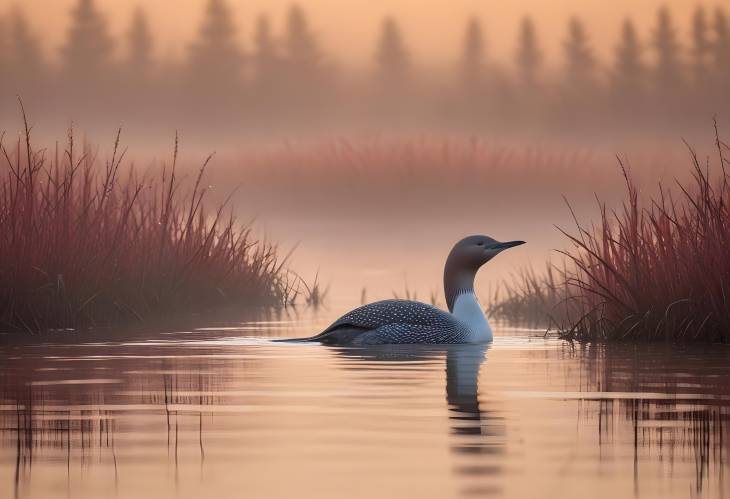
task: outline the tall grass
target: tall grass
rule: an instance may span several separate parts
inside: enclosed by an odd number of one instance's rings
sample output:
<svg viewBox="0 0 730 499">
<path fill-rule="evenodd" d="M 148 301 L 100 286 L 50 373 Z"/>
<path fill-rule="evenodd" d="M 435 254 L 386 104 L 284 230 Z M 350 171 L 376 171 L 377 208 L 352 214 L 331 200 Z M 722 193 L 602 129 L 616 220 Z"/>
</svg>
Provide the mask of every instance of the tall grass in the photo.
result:
<svg viewBox="0 0 730 499">
<path fill-rule="evenodd" d="M 691 181 L 676 182 L 676 189 L 661 188 L 646 202 L 641 202 L 639 192 L 624 164 L 621 165 L 627 188 L 626 198 L 618 209 L 613 210 L 601 203 L 599 221 L 587 227 L 580 224 L 573 213 L 577 228 L 575 233 L 563 232 L 572 244 L 572 249 L 563 252 L 570 264 L 558 272 L 558 278 L 522 279 L 519 292 L 533 300 L 550 287 L 564 290 L 559 307 L 544 311 L 560 318 L 562 332 L 567 337 L 585 340 L 698 340 L 727 342 L 730 337 L 730 192 L 727 164 L 728 146 L 720 140 L 716 130 L 716 161 L 719 168 L 713 175 L 709 161 L 701 162 L 696 152 L 688 145 L 692 166 Z"/>
<path fill-rule="evenodd" d="M 182 313 L 224 304 L 276 306 L 286 303 L 294 290 L 274 245 L 255 240 L 249 227 L 239 225 L 223 204 L 211 211 L 206 208 L 204 175 L 208 157 L 191 184 L 180 179 L 177 169 L 178 144 L 176 139 L 172 165 L 163 167 L 157 175 L 140 174 L 131 167 L 122 167 L 125 155 L 117 135 L 110 158 L 102 163 L 88 147 L 78 148 L 71 130 L 64 148 L 56 146 L 55 150 L 35 149 L 27 122 L 23 135 L 12 145 L 0 139 L 1 160 L 0 201 L 0 328 L 33 331 L 103 325 L 147 318 L 151 315 Z"/>
<path fill-rule="evenodd" d="M 547 265 L 544 273 L 540 273 L 531 267 L 524 269 L 512 276 L 511 280 L 503 283 L 494 289 L 488 301 L 489 306 L 487 311 L 489 315 L 517 323 L 526 323 L 530 325 L 551 327 L 560 325 L 568 315 L 570 304 L 566 299 L 568 291 L 562 277 L 561 271 L 552 265 Z"/>
</svg>

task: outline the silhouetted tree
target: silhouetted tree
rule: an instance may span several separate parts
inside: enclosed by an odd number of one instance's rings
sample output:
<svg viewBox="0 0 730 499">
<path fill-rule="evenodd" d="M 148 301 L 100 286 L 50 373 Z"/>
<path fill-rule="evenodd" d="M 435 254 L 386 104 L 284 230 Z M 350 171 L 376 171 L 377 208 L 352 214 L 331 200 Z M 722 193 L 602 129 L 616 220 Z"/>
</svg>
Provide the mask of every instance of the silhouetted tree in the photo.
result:
<svg viewBox="0 0 730 499">
<path fill-rule="evenodd" d="M 715 11 L 713 24 L 714 38 L 712 49 L 713 66 L 717 81 L 721 88 L 730 84 L 730 25 L 725 10 L 718 7 Z"/>
<path fill-rule="evenodd" d="M 152 54 L 154 43 L 145 11 L 140 7 L 135 10 L 132 20 L 130 28 L 127 34 L 128 50 L 126 65 L 129 71 L 135 79 L 143 80 L 149 77 L 152 66 Z"/>
<path fill-rule="evenodd" d="M 407 78 L 410 64 L 409 58 L 398 23 L 393 17 L 387 17 L 382 23 L 380 35 L 376 49 L 376 59 L 378 76 L 383 84 L 389 87 L 398 86 L 403 84 Z"/>
<path fill-rule="evenodd" d="M 681 64 L 679 58 L 680 47 L 670 12 L 665 6 L 659 9 L 657 16 L 657 25 L 653 34 L 653 46 L 656 52 L 655 81 L 658 93 L 665 93 L 670 92 L 680 85 L 681 81 Z"/>
<path fill-rule="evenodd" d="M 646 68 L 642 56 L 642 48 L 633 23 L 630 19 L 626 19 L 622 27 L 621 40 L 615 50 L 615 61 L 611 77 L 612 88 L 616 97 L 625 101 L 640 97 L 644 89 L 646 74 Z"/>
<path fill-rule="evenodd" d="M 581 92 L 589 90 L 595 83 L 595 78 L 596 60 L 589 43 L 588 35 L 582 22 L 576 18 L 571 18 L 568 25 L 568 34 L 563 46 L 565 57 L 565 77 L 568 85 L 572 91 L 577 91 Z"/>
<path fill-rule="evenodd" d="M 542 53 L 539 47 L 535 28 L 533 22 L 529 17 L 524 17 L 521 23 L 516 60 L 521 81 L 528 87 L 532 87 L 536 85 L 538 81 L 538 76 L 542 63 Z"/>
<path fill-rule="evenodd" d="M 190 46 L 188 69 L 193 83 L 203 86 L 207 90 L 229 88 L 234 88 L 240 84 L 243 56 L 236 40 L 236 28 L 233 21 L 233 14 L 230 8 L 224 0 L 208 0 L 204 18 L 199 31 L 198 40 Z"/>
<path fill-rule="evenodd" d="M 262 15 L 257 18 L 254 39 L 254 51 L 253 55 L 254 73 L 254 78 L 260 92 L 271 88 L 270 85 L 275 85 L 279 75 L 279 71 L 281 62 L 278 55 L 275 41 L 272 35 L 268 16 Z"/>
<path fill-rule="evenodd" d="M 708 29 L 708 24 L 704 7 L 700 5 L 695 10 L 692 21 L 692 47 L 691 52 L 693 61 L 694 79 L 696 84 L 701 85 L 705 85 L 708 74 L 708 65 L 711 52 L 711 44 L 709 40 Z"/>
<path fill-rule="evenodd" d="M 14 78 L 22 84 L 25 84 L 43 77 L 44 63 L 42 53 L 38 39 L 31 32 L 25 14 L 19 7 L 15 7 L 11 13 L 10 22 L 10 42 L 9 47 L 10 51 L 9 56 Z"/>
<path fill-rule="evenodd" d="M 257 123 L 262 126 L 276 122 L 280 117 L 281 111 L 287 107 L 288 103 L 281 100 L 286 96 L 283 92 L 288 84 L 284 80 L 283 65 L 276 41 L 272 35 L 269 17 L 261 14 L 257 19 L 254 34 L 252 59 L 253 71 L 252 92 L 249 107 L 259 113 L 257 117 Z"/>
<path fill-rule="evenodd" d="M 461 71 L 464 84 L 469 89 L 474 89 L 479 86 L 482 82 L 484 66 L 484 45 L 482 29 L 480 22 L 476 17 L 472 17 L 467 24 L 464 36 L 461 66 Z"/>
<path fill-rule="evenodd" d="M 285 40 L 285 51 L 286 65 L 288 73 L 287 77 L 299 82 L 301 86 L 318 82 L 321 76 L 322 66 L 322 56 L 315 36 L 310 29 L 308 20 L 304 11 L 299 5 L 295 4 L 289 8 L 287 20 Z"/>
<path fill-rule="evenodd" d="M 333 68 L 327 63 L 316 37 L 310 26 L 306 13 L 299 5 L 293 4 L 288 11 L 281 63 L 282 99 L 280 100 L 284 106 L 289 119 L 294 120 L 301 119 L 310 120 L 312 113 L 316 113 L 323 121 L 329 110 L 336 109 L 333 105 L 337 99 L 337 87 L 335 83 Z"/>
<path fill-rule="evenodd" d="M 61 50 L 62 58 L 62 69 L 67 75 L 78 83 L 86 82 L 91 83 L 108 74 L 114 43 L 107 30 L 106 20 L 97 10 L 92 0 L 79 0 L 76 6 L 71 13 L 72 19 L 67 35 L 67 41 Z"/>
<path fill-rule="evenodd" d="M 459 61 L 459 67 L 460 87 L 454 97 L 453 104 L 449 103 L 447 113 L 459 125 L 467 123 L 472 126 L 481 128 L 492 125 L 496 116 L 500 116 L 500 127 L 506 126 L 506 117 L 513 115 L 514 108 L 512 87 L 498 66 L 490 61 L 486 54 L 484 34 L 480 20 L 475 16 L 467 20 L 461 44 L 461 57 Z"/>
<path fill-rule="evenodd" d="M 7 92 L 7 86 L 11 70 L 9 63 L 9 43 L 6 20 L 0 15 L 0 95 L 5 95 Z M 0 98 L 0 111 L 4 111 L 9 102 L 8 98 Z"/>
<path fill-rule="evenodd" d="M 137 119 L 144 123 L 148 120 L 164 106 L 170 98 L 175 99 L 168 93 L 156 93 L 159 88 L 156 84 L 155 74 L 169 74 L 169 70 L 157 73 L 153 59 L 154 40 L 149 25 L 148 18 L 145 11 L 142 7 L 138 7 L 133 12 L 130 25 L 126 33 L 126 43 L 122 69 L 122 80 L 124 87 L 117 92 L 120 104 L 122 108 L 119 113 L 127 119 Z"/>
</svg>

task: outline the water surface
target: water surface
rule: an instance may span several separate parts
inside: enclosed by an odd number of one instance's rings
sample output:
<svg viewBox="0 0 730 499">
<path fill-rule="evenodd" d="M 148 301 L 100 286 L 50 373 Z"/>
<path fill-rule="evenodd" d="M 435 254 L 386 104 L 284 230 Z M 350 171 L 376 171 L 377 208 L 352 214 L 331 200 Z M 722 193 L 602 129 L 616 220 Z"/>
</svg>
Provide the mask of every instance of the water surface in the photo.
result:
<svg viewBox="0 0 730 499">
<path fill-rule="evenodd" d="M 0 347 L 0 498 L 76 498 L 257 497 L 380 498 L 523 497 L 730 497 L 727 430 L 730 411 L 730 349 L 718 346 L 625 345 L 590 348 L 536 336 L 534 332 L 501 326 L 493 346 L 338 348 L 309 344 L 273 344 L 268 338 L 310 334 L 332 317 L 235 323 L 231 325 L 128 336 L 113 342 L 84 337 Z"/>
</svg>

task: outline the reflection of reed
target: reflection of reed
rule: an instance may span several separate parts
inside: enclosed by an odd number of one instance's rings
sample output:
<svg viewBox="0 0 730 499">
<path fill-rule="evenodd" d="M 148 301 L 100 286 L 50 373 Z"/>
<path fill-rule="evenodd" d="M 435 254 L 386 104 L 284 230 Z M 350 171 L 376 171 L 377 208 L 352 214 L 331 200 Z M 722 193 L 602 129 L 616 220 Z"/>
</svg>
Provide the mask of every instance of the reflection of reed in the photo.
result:
<svg viewBox="0 0 730 499">
<path fill-rule="evenodd" d="M 16 452 L 14 494 L 16 498 L 20 496 L 23 483 L 30 481 L 36 452 L 40 453 L 39 457 L 53 459 L 62 455 L 66 463 L 67 486 L 70 486 L 71 468 L 72 461 L 78 460 L 82 468 L 91 464 L 90 455 L 97 454 L 100 461 L 108 451 L 113 467 L 116 487 L 118 480 L 117 458 L 115 444 L 116 425 L 113 414 L 103 408 L 103 404 L 99 404 L 95 409 L 63 410 L 57 407 L 46 408 L 45 404 L 49 394 L 30 385 L 27 390 L 13 394 L 3 393 L 1 398 L 7 402 L 13 399 L 16 407 L 14 418 L 7 413 L 2 413 L 2 433 L 14 435 Z"/>
<path fill-rule="evenodd" d="M 197 406 L 201 408 L 197 413 L 198 446 L 200 455 L 200 468 L 202 473 L 205 458 L 204 441 L 203 412 L 202 408 L 207 405 L 214 405 L 218 403 L 209 393 L 211 384 L 209 379 L 204 377 L 200 371 L 195 375 L 189 375 L 183 376 L 172 370 L 162 375 L 163 392 L 166 424 L 168 458 L 171 454 L 174 465 L 174 473 L 176 488 L 179 484 L 179 443 L 180 429 L 178 416 L 179 410 L 170 407 L 189 406 Z"/>
<path fill-rule="evenodd" d="M 606 398 L 597 400 L 598 436 L 599 446 L 614 445 L 615 440 L 625 434 L 627 424 L 630 428 L 633 441 L 633 452 L 635 487 L 638 487 L 642 458 L 654 453 L 673 462 L 685 460 L 693 462 L 695 467 L 694 488 L 698 493 L 714 479 L 719 480 L 721 489 L 727 443 L 724 436 L 730 428 L 730 374 L 727 370 L 728 349 L 710 346 L 644 345 L 610 345 L 584 346 L 579 352 L 585 383 L 580 389 L 591 392 L 606 392 Z M 596 404 L 587 404 L 581 416 L 595 414 Z M 719 474 L 712 474 L 713 469 L 721 470 Z"/>
<path fill-rule="evenodd" d="M 203 374 L 202 368 L 177 372 L 176 366 L 166 366 L 161 375 L 155 373 L 149 377 L 140 377 L 136 371 L 126 375 L 116 383 L 95 383 L 93 378 L 88 379 L 88 384 L 68 384 L 61 380 L 37 380 L 37 371 L 22 368 L 13 370 L 11 375 L 6 374 L 0 385 L 0 405 L 6 406 L 0 412 L 0 446 L 15 449 L 14 496 L 20 498 L 25 484 L 30 482 L 34 462 L 40 459 L 46 462 L 56 462 L 64 458 L 67 487 L 69 491 L 75 462 L 83 469 L 96 463 L 108 463 L 113 470 L 115 490 L 119 482 L 119 462 L 117 452 L 117 440 L 120 432 L 117 416 L 127 410 L 118 406 L 139 404 L 152 407 L 159 406 L 167 426 L 168 442 L 168 455 L 174 463 L 176 480 L 178 474 L 180 431 L 178 416 L 181 406 L 190 406 L 184 413 L 197 418 L 196 425 L 201 471 L 204 460 L 204 440 L 203 407 L 217 402 L 209 393 L 212 383 L 211 376 Z M 139 390 L 132 400 L 120 398 L 119 386 Z M 120 431 L 129 434 L 137 430 L 126 428 Z M 56 371 L 54 375 L 64 376 L 67 371 Z"/>
<path fill-rule="evenodd" d="M 627 398 L 610 401 L 600 407 L 598 416 L 601 423 L 599 445 L 613 445 L 613 436 L 606 437 L 606 432 L 618 422 L 626 422 L 631 425 L 633 436 L 633 452 L 635 479 L 639 479 L 639 464 L 642 456 L 655 450 L 661 456 L 668 454 L 671 461 L 685 459 L 693 460 L 695 468 L 695 490 L 699 493 L 712 477 L 710 473 L 711 468 L 722 470 L 725 464 L 725 444 L 724 435 L 728 430 L 730 420 L 726 406 L 707 404 L 700 401 L 690 401 L 689 404 L 672 401 L 659 401 Z"/>
<path fill-rule="evenodd" d="M 14 435 L 16 454 L 14 480 L 14 495 L 19 498 L 23 482 L 30 480 L 36 451 L 52 450 L 59 457 L 62 452 L 66 462 L 66 473 L 70 480 L 71 462 L 74 457 L 74 452 L 78 451 L 81 467 L 86 466 L 87 456 L 91 449 L 111 449 L 113 445 L 114 424 L 111 415 L 100 407 L 95 410 L 64 410 L 57 407 L 45 408 L 49 395 L 45 390 L 38 389 L 29 383 L 24 390 L 9 391 L 0 395 L 4 403 L 15 405 L 14 415 L 9 412 L 0 412 L 2 423 L 2 434 Z"/>
</svg>

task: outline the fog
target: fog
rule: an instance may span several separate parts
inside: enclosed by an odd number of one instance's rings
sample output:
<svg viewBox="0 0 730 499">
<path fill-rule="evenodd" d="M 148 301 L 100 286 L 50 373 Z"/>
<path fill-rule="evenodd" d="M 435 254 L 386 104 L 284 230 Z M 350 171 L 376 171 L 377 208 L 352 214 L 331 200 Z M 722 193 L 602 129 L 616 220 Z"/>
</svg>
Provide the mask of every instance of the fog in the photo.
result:
<svg viewBox="0 0 730 499">
<path fill-rule="evenodd" d="M 219 151 L 234 143 L 396 133 L 477 134 L 496 138 L 529 137 L 566 140 L 580 144 L 693 134 L 705 128 L 715 114 L 723 124 L 730 73 L 730 22 L 724 8 L 675 2 L 657 7 L 644 3 L 640 9 L 613 4 L 609 14 L 597 3 L 580 7 L 551 5 L 549 15 L 542 4 L 526 2 L 503 13 L 490 13 L 463 1 L 445 15 L 445 4 L 421 7 L 406 1 L 385 12 L 383 6 L 348 4 L 348 15 L 325 9 L 322 3 L 250 5 L 247 23 L 240 22 L 243 6 L 224 0 L 176 4 L 175 16 L 165 13 L 159 1 L 137 6 L 121 2 L 80 1 L 33 4 L 6 8 L 0 27 L 0 63 L 7 75 L 0 86 L 0 124 L 7 129 L 17 128 L 19 115 L 15 95 L 21 96 L 30 115 L 44 126 L 38 131 L 62 130 L 72 123 L 92 140 L 101 140 L 122 125 L 128 137 L 149 147 L 180 130 L 189 140 Z M 347 41 L 334 35 L 346 28 Z"/>
<path fill-rule="evenodd" d="M 689 171 L 683 139 L 697 146 L 702 158 L 713 150 L 715 116 L 722 134 L 728 124 L 730 72 L 730 17 L 719 5 L 682 1 L 663 2 L 529 1 L 501 5 L 462 0 L 453 2 L 281 2 L 209 0 L 162 2 L 28 0 L 21 5 L 0 1 L 0 64 L 6 76 L 0 83 L 0 124 L 8 144 L 22 128 L 21 96 L 37 149 L 62 147 L 71 125 L 77 140 L 103 161 L 120 126 L 128 161 L 140 170 L 171 162 L 175 134 L 179 134 L 180 166 L 192 175 L 210 152 L 217 152 L 208 169 L 211 199 L 220 202 L 238 186 L 230 202 L 236 214 L 286 251 L 296 246 L 291 267 L 310 281 L 317 273 L 342 297 L 384 297 L 411 287 L 422 294 L 440 290 L 439 276 L 445 254 L 456 239 L 473 231 L 529 243 L 488 271 L 492 283 L 529 264 L 540 267 L 566 242 L 554 227 L 573 224 L 564 195 L 585 222 L 596 213 L 594 192 L 611 205 L 623 194 L 623 181 L 615 156 L 620 155 L 647 192 Z"/>
</svg>

